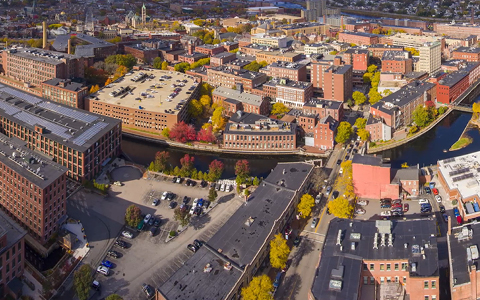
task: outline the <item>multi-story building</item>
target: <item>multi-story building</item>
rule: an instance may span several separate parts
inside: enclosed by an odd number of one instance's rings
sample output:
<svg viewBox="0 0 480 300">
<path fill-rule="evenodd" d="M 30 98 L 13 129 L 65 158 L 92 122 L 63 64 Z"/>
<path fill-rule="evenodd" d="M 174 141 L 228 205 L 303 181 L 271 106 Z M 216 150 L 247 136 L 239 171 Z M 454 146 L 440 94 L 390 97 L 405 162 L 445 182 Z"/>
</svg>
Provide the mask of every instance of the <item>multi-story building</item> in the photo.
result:
<svg viewBox="0 0 480 300">
<path fill-rule="evenodd" d="M 471 35 L 473 35 L 480 36 L 480 26 L 476 25 L 466 24 L 462 24 L 438 23 L 434 23 L 433 26 L 433 30 L 439 34 L 445 35 L 448 36 L 453 36 L 465 38 Z"/>
<path fill-rule="evenodd" d="M 294 81 L 283 78 L 275 78 L 268 82 L 263 85 L 264 90 L 269 89 L 275 92 L 274 97 L 276 102 L 280 102 L 288 106 L 293 107 L 301 107 L 312 98 L 313 94 L 313 85 L 309 82 Z"/>
<path fill-rule="evenodd" d="M 298 23 L 287 25 L 282 26 L 277 28 L 279 30 L 283 31 L 283 32 L 286 36 L 291 37 L 298 33 L 306 35 L 314 34 L 321 35 L 325 35 L 327 32 L 327 27 L 329 26 L 325 25 L 327 24 L 307 22 L 309 23 Z"/>
<path fill-rule="evenodd" d="M 371 114 L 370 114 L 367 120 L 366 126 L 365 128 L 370 134 L 370 141 L 377 141 L 381 140 L 386 141 L 390 140 L 392 137 L 392 127 L 387 125 L 380 117 L 375 117 Z"/>
<path fill-rule="evenodd" d="M 317 123 L 314 129 L 313 136 L 314 147 L 323 150 L 333 150 L 335 143 L 335 137 L 337 129 L 339 122 L 331 116 L 325 116 L 327 117 L 320 118 Z"/>
<path fill-rule="evenodd" d="M 192 53 L 187 53 L 179 54 L 178 57 L 178 61 L 181 62 L 186 62 L 190 64 L 194 64 L 193 63 L 198 61 L 201 59 L 208 58 L 208 55 L 202 53 L 194 52 Z"/>
<path fill-rule="evenodd" d="M 76 82 L 72 82 L 70 79 L 66 79 L 53 78 L 42 83 L 42 97 L 49 100 L 69 106 L 77 108 L 84 109 L 84 99 L 89 93 L 88 87 Z"/>
<path fill-rule="evenodd" d="M 271 36 L 267 34 L 261 33 L 257 34 L 255 34 L 251 36 L 251 43 L 266 46 L 270 46 L 276 48 L 287 48 L 288 37 L 284 36 Z"/>
<path fill-rule="evenodd" d="M 259 86 L 266 82 L 267 78 L 266 74 L 257 72 L 250 71 L 243 69 L 233 69 L 226 66 L 221 66 L 217 67 L 214 67 L 207 69 L 208 83 L 216 87 L 223 86 L 229 88 L 235 87 L 237 83 L 242 83 L 244 91 L 250 92 L 254 88 Z"/>
<path fill-rule="evenodd" d="M 419 53 L 419 61 L 415 70 L 415 71 L 420 72 L 426 72 L 432 75 L 438 73 L 441 69 L 441 54 L 442 54 L 440 42 L 435 42 L 431 43 L 424 43 L 422 46 L 418 47 Z"/>
<path fill-rule="evenodd" d="M 338 37 L 338 41 L 342 42 L 351 43 L 358 45 L 370 45 L 379 43 L 379 39 L 378 35 L 369 33 L 361 32 L 351 32 L 343 31 L 345 32 L 340 32 Z"/>
<path fill-rule="evenodd" d="M 374 45 L 370 45 L 368 48 L 372 57 L 379 58 L 381 59 L 383 56 L 385 51 L 403 51 L 405 47 L 401 46 L 384 44 L 376 44 Z"/>
<path fill-rule="evenodd" d="M 405 33 L 397 33 L 387 37 L 388 43 L 397 46 L 410 47 L 418 49 L 420 47 L 424 46 L 425 43 L 434 43 L 439 42 L 441 46 L 440 48 L 441 52 L 445 49 L 445 39 L 444 37 L 425 35 L 419 36 L 417 35 L 413 35 Z M 389 50 L 394 50 L 393 48 Z"/>
<path fill-rule="evenodd" d="M 156 48 L 148 47 L 141 44 L 136 44 L 134 45 L 126 45 L 124 46 L 124 50 L 125 54 L 130 54 L 134 56 L 137 60 L 138 63 L 143 64 L 152 64 L 154 59 L 159 56 L 159 50 Z"/>
<path fill-rule="evenodd" d="M 42 82 L 55 78 L 65 79 L 84 78 L 84 63 L 83 59 L 76 56 L 58 52 L 34 49 L 29 49 L 23 48 L 21 49 L 9 49 L 1 52 L 3 73 L 7 77 L 25 84 L 36 86 L 40 87 Z M 4 84 L 9 82 L 2 81 Z"/>
<path fill-rule="evenodd" d="M 365 49 L 362 49 L 353 48 L 346 50 L 343 54 L 343 61 L 348 65 L 352 65 L 353 67 L 353 71 L 366 71 L 368 66 L 369 60 L 369 51 Z"/>
<path fill-rule="evenodd" d="M 430 218 L 404 220 L 382 220 L 372 221 L 337 219 L 331 221 L 326 235 L 320 262 L 315 272 L 315 278 L 309 294 L 309 299 L 313 300 L 330 299 L 374 299 L 376 295 L 384 295 L 388 298 L 420 300 L 438 300 L 441 288 L 440 284 L 439 251 L 435 237 L 437 233 L 436 221 Z"/>
<path fill-rule="evenodd" d="M 120 154 L 121 134 L 121 120 L 105 117 L 41 99 L 8 87 L 2 87 L 0 91 L 0 132 L 10 137 L 16 137 L 25 141 L 28 148 L 43 153 L 52 158 L 53 161 L 68 168 L 68 177 L 78 181 L 91 180 L 100 172 L 104 164 Z"/>
<path fill-rule="evenodd" d="M 210 61 L 210 65 L 213 66 L 219 66 L 227 64 L 227 63 L 237 59 L 235 53 L 226 52 L 222 52 L 211 57 Z"/>
<path fill-rule="evenodd" d="M 304 49 L 304 51 L 305 55 L 320 54 L 325 55 L 330 53 L 333 49 L 329 44 L 317 43 L 313 43 L 315 44 L 305 44 Z"/>
<path fill-rule="evenodd" d="M 342 121 L 344 114 L 343 102 L 324 99 L 319 99 L 313 98 L 308 102 L 304 104 L 303 109 L 303 113 L 308 114 L 314 114 L 318 115 L 318 118 L 322 118 L 330 116 L 337 121 Z"/>
<path fill-rule="evenodd" d="M 234 149 L 248 151 L 291 151 L 296 149 L 296 124 L 268 118 L 262 115 L 239 111 L 231 117 L 225 128 L 223 136 L 223 149 Z"/>
<path fill-rule="evenodd" d="M 352 65 L 333 65 L 326 69 L 323 75 L 323 81 L 322 85 L 323 89 L 324 99 L 331 99 L 343 102 L 348 100 L 352 96 L 353 88 L 352 75 L 353 77 L 352 69 Z"/>
<path fill-rule="evenodd" d="M 410 53 L 407 51 L 385 51 L 382 58 L 382 72 L 399 73 L 403 74 L 408 73 L 413 71 L 413 61 L 410 57 Z"/>
<path fill-rule="evenodd" d="M 296 207 L 300 200 L 301 196 L 307 192 L 308 183 L 313 173 L 313 164 L 298 163 L 279 163 L 262 182 L 262 183 L 246 200 L 247 205 L 242 205 L 210 239 L 167 280 L 156 290 L 156 299 L 161 300 L 186 299 L 236 299 L 240 296 L 242 287 L 247 286 L 251 279 L 256 276 L 262 264 L 269 262 L 269 242 L 279 232 L 283 232 L 294 216 Z M 200 281 L 210 288 L 198 288 L 194 285 Z M 210 268 L 206 273 L 203 269 L 208 263 Z M 224 280 L 219 280 L 214 274 L 222 275 Z"/>
<path fill-rule="evenodd" d="M 0 293 L 0 297 L 8 299 L 8 298 L 19 299 L 22 293 L 22 289 L 17 287 L 22 286 L 22 280 L 25 264 L 25 241 L 26 231 L 4 213 L 0 211 L 0 263 L 2 267 L 0 270 L 0 283 L 3 287 Z"/>
<path fill-rule="evenodd" d="M 312 56 L 311 67 L 311 81 L 315 90 L 319 91 L 323 88 L 324 78 L 324 74 L 327 69 L 332 65 L 334 64 L 339 65 L 343 64 L 342 63 L 341 59 L 336 57 L 335 60 L 325 60 L 322 55 L 314 55 Z"/>
<path fill-rule="evenodd" d="M 195 51 L 199 53 L 202 53 L 208 56 L 216 55 L 225 51 L 223 45 L 219 44 L 214 45 L 212 44 L 205 44 L 203 45 L 199 45 L 195 47 Z"/>
<path fill-rule="evenodd" d="M 441 76 L 437 82 L 437 101 L 443 103 L 448 104 L 453 102 L 469 88 L 480 76 L 480 63 L 476 62 L 470 62 L 468 63 L 459 65 L 459 70 L 448 73 L 445 75 Z"/>
<path fill-rule="evenodd" d="M 268 115 L 269 109 L 270 104 L 268 100 L 263 97 L 257 95 L 246 93 L 243 90 L 242 84 L 236 84 L 236 90 L 221 86 L 213 90 L 212 95 L 212 101 L 217 104 L 221 106 L 225 107 L 225 113 L 228 115 L 232 115 L 240 110 L 246 113 L 252 113 L 262 115 Z"/>
<path fill-rule="evenodd" d="M 76 33 L 78 34 L 72 35 L 69 34 L 57 36 L 52 46 L 56 51 L 68 53 L 68 41 L 74 38 L 78 43 L 75 47 L 75 57 L 91 58 L 99 60 L 99 59 L 103 59 L 112 54 L 116 54 L 117 49 L 117 45 L 113 44 L 86 34 Z"/>
<path fill-rule="evenodd" d="M 326 6 L 327 1 L 325 0 L 307 0 L 306 3 L 306 9 L 301 11 L 301 15 L 306 21 L 315 22 L 319 21 L 319 18 L 326 14 L 327 7 Z"/>
<path fill-rule="evenodd" d="M 298 61 L 302 58 L 300 53 L 291 52 L 271 51 L 261 51 L 256 53 L 256 61 L 259 62 L 265 61 L 269 64 L 280 61 L 293 63 L 294 62 Z"/>
<path fill-rule="evenodd" d="M 452 52 L 452 59 L 458 59 L 465 60 L 469 62 L 480 62 L 480 48 L 472 47 L 459 47 Z"/>
<path fill-rule="evenodd" d="M 3 190 L 0 194 L 0 207 L 26 229 L 40 244 L 45 244 L 53 234 L 57 232 L 59 226 L 66 221 L 66 192 L 67 168 L 54 162 L 50 158 L 34 152 L 25 146 L 25 142 L 16 138 L 10 138 L 0 133 L 0 168 L 3 174 L 2 180 Z M 20 206 L 18 202 L 20 198 L 27 201 Z"/>
<path fill-rule="evenodd" d="M 404 19 L 398 19 L 382 18 L 381 22 L 386 25 L 390 25 L 408 27 L 420 28 L 423 30 L 427 30 L 428 22 L 416 20 Z"/>
<path fill-rule="evenodd" d="M 290 63 L 279 61 L 280 62 L 275 62 L 271 64 L 264 68 L 259 70 L 267 75 L 267 76 L 277 78 L 287 78 L 291 80 L 298 81 L 307 81 L 307 64 L 297 63 Z"/>
</svg>

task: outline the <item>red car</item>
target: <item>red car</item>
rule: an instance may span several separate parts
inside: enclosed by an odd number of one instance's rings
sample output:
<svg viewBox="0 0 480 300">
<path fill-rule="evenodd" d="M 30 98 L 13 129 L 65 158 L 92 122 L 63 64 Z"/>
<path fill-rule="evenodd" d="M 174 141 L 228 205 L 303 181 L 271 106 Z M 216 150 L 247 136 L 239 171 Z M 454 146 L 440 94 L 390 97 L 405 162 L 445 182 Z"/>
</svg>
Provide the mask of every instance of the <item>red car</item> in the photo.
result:
<svg viewBox="0 0 480 300">
<path fill-rule="evenodd" d="M 404 212 L 408 212 L 409 208 L 409 204 L 405 203 L 404 205 L 403 203 L 403 210 Z"/>
<path fill-rule="evenodd" d="M 457 224 L 460 225 L 462 224 L 462 217 L 458 215 L 457 217 L 456 215 Z"/>
<path fill-rule="evenodd" d="M 439 193 L 437 188 L 433 188 L 432 191 L 434 195 L 438 195 L 438 193 Z"/>
</svg>

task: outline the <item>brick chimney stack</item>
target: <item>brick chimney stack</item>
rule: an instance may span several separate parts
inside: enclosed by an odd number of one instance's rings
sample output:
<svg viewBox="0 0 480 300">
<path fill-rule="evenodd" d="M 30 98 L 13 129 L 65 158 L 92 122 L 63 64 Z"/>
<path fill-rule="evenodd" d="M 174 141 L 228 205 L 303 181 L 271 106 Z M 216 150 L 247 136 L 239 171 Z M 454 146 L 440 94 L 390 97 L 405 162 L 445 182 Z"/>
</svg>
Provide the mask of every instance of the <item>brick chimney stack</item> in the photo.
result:
<svg viewBox="0 0 480 300">
<path fill-rule="evenodd" d="M 67 49 L 67 53 L 70 54 L 72 54 L 71 49 L 71 40 L 69 37 L 68 41 L 67 45 L 68 45 Z"/>
<path fill-rule="evenodd" d="M 42 25 L 43 27 L 43 49 L 46 49 L 47 47 L 47 28 L 46 21 L 43 21 Z"/>
</svg>

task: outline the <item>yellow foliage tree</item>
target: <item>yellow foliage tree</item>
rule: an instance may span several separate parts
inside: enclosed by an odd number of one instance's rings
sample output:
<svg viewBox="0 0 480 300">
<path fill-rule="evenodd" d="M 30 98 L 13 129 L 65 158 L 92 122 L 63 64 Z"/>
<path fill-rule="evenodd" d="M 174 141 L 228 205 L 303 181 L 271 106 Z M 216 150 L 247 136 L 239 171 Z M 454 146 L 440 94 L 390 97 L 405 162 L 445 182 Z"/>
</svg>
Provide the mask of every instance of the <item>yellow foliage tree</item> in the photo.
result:
<svg viewBox="0 0 480 300">
<path fill-rule="evenodd" d="M 92 86 L 89 92 L 91 93 L 89 94 L 92 94 L 96 92 L 100 89 L 98 85 L 92 85 Z"/>
<path fill-rule="evenodd" d="M 202 95 L 200 99 L 200 101 L 206 111 L 207 110 L 210 108 L 211 102 L 211 97 L 208 95 Z"/>
<path fill-rule="evenodd" d="M 275 268 L 282 269 L 286 267 L 286 263 L 288 259 L 290 252 L 290 248 L 288 247 L 286 239 L 280 233 L 275 235 L 274 239 L 270 241 L 270 262 L 272 267 Z"/>
<path fill-rule="evenodd" d="M 110 77 L 108 78 L 107 79 L 105 83 L 105 86 L 111 84 L 112 83 L 112 79 Z"/>
<path fill-rule="evenodd" d="M 190 101 L 188 109 L 189 112 L 192 117 L 196 117 L 200 116 L 203 112 L 203 107 L 199 100 L 194 99 Z"/>
<path fill-rule="evenodd" d="M 478 102 L 474 102 L 472 106 L 473 113 L 475 118 L 478 118 L 479 117 L 480 109 L 480 103 Z"/>
<path fill-rule="evenodd" d="M 339 197 L 329 202 L 328 203 L 328 208 L 331 213 L 335 216 L 339 218 L 345 218 L 343 219 L 351 218 L 353 214 L 354 208 L 352 204 L 351 204 L 349 200 L 342 196 L 339 196 Z"/>
<path fill-rule="evenodd" d="M 224 108 L 220 106 L 219 105 L 214 111 L 212 115 L 212 121 L 213 129 L 216 131 L 221 130 L 225 127 L 226 123 L 226 119 L 223 115 L 223 112 Z"/>
<path fill-rule="evenodd" d="M 272 281 L 268 276 L 264 274 L 264 275 L 253 277 L 251 281 L 247 287 L 242 288 L 241 295 L 244 300 L 272 300 L 273 285 Z"/>
<path fill-rule="evenodd" d="M 366 141 L 369 140 L 370 136 L 370 134 L 368 130 L 364 129 L 359 129 L 357 132 L 358 136 L 360 137 L 362 141 Z"/>
<path fill-rule="evenodd" d="M 302 218 L 306 218 L 310 216 L 312 209 L 313 208 L 315 204 L 315 200 L 314 199 L 311 195 L 307 194 L 304 194 L 301 198 L 301 199 L 297 207 L 297 209 L 301 217 Z"/>
</svg>

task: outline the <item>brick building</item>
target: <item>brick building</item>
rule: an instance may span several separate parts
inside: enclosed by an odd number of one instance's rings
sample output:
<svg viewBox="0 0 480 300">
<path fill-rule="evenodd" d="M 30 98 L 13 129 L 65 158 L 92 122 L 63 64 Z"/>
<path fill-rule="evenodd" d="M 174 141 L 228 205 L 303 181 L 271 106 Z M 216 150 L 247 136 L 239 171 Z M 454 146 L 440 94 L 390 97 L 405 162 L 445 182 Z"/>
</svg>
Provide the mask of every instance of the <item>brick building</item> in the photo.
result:
<svg viewBox="0 0 480 300">
<path fill-rule="evenodd" d="M 275 78 L 268 82 L 263 85 L 263 89 L 265 93 L 265 96 L 269 97 L 273 99 L 277 102 L 281 102 L 287 106 L 294 107 L 302 107 L 305 103 L 309 101 L 313 95 L 313 86 L 310 82 L 306 82 L 294 81 L 283 78 Z"/>
<path fill-rule="evenodd" d="M 264 68 L 260 69 L 260 71 L 266 74 L 271 77 L 278 78 L 285 78 L 296 81 L 307 81 L 307 65 L 299 63 L 290 63 L 279 61 L 280 62 L 275 62 L 271 64 Z"/>
<path fill-rule="evenodd" d="M 472 62 L 460 67 L 459 71 L 455 71 L 441 77 L 437 82 L 437 101 L 447 104 L 454 102 L 457 98 L 461 95 L 480 77 L 480 63 L 476 62 Z"/>
<path fill-rule="evenodd" d="M 69 106 L 77 108 L 84 109 L 84 99 L 89 93 L 88 87 L 85 86 L 79 83 L 73 82 L 69 79 L 65 79 L 53 78 L 42 83 L 42 97 L 49 100 Z"/>
<path fill-rule="evenodd" d="M 365 128 L 370 134 L 370 141 L 377 141 L 381 140 L 386 141 L 390 140 L 392 137 L 392 127 L 387 125 L 381 117 L 376 117 L 372 115 L 374 114 L 370 114 L 367 120 L 367 122 Z M 380 115 L 377 112 L 376 116 Z"/>
<path fill-rule="evenodd" d="M 264 116 L 251 113 L 244 113 L 240 111 L 231 117 L 224 131 L 223 140 L 223 148 L 228 149 L 242 149 L 246 151 L 270 151 L 275 150 L 282 151 L 291 151 L 296 149 L 296 125 L 278 120 L 268 118 Z"/>
<path fill-rule="evenodd" d="M 382 72 L 400 73 L 403 74 L 408 73 L 413 71 L 413 60 L 410 56 L 408 51 L 393 51 L 389 50 L 384 52 L 382 59 Z"/>
<path fill-rule="evenodd" d="M 282 26 L 276 29 L 283 31 L 284 34 L 289 37 L 293 36 L 298 33 L 300 33 L 306 35 L 314 34 L 321 35 L 326 35 L 328 26 L 325 24 L 313 22 L 307 22 L 303 23 L 298 23 L 287 25 Z"/>
<path fill-rule="evenodd" d="M 265 61 L 269 64 L 271 64 L 280 61 L 293 63 L 302 59 L 302 55 L 299 53 L 291 52 L 269 51 L 260 51 L 255 54 L 256 57 L 256 61 L 259 62 Z"/>
<path fill-rule="evenodd" d="M 21 48 L 23 49 L 12 49 L 1 51 L 2 63 L 2 70 L 4 75 L 15 80 L 35 86 L 40 87 L 42 82 L 55 78 L 65 79 L 84 78 L 84 59 L 76 56 L 58 52 L 42 50 Z"/>
<path fill-rule="evenodd" d="M 45 244 L 66 220 L 66 194 L 67 168 L 52 161 L 47 157 L 32 151 L 25 146 L 25 142 L 16 138 L 11 139 L 0 133 L 0 167 L 3 171 L 2 183 L 4 187 L 1 196 L 0 204 L 2 209 L 22 226 L 41 244 Z M 26 201 L 25 206 L 17 207 L 17 202 L 19 197 Z"/>
<path fill-rule="evenodd" d="M 210 66 L 219 66 L 227 64 L 227 63 L 237 59 L 235 53 L 226 52 L 222 52 L 211 57 L 210 62 Z"/>
<path fill-rule="evenodd" d="M 134 56 L 139 64 L 152 64 L 154 59 L 159 56 L 159 50 L 155 48 L 152 48 L 144 46 L 140 44 L 136 44 L 138 45 L 126 45 L 124 46 L 124 50 L 125 54 L 130 54 Z"/>
<path fill-rule="evenodd" d="M 379 58 L 381 59 L 383 56 L 385 51 L 403 51 L 405 47 L 401 46 L 384 44 L 375 44 L 369 46 L 368 49 L 372 57 Z"/>
<path fill-rule="evenodd" d="M 245 93 L 241 84 L 236 84 L 236 90 L 221 86 L 213 90 L 212 95 L 212 101 L 217 104 L 221 106 L 225 107 L 225 113 L 228 115 L 232 115 L 240 110 L 246 113 L 252 113 L 262 115 L 268 115 L 269 109 L 270 104 L 268 100 L 261 96 Z"/>
<path fill-rule="evenodd" d="M 211 56 L 224 52 L 225 50 L 223 46 L 224 45 L 218 44 L 215 45 L 211 44 L 205 44 L 203 45 L 199 45 L 195 47 L 195 52 L 202 53 L 208 56 L 208 57 Z"/>
<path fill-rule="evenodd" d="M 440 23 L 434 23 L 433 26 L 433 31 L 437 32 L 438 34 L 442 34 L 448 36 L 453 36 L 465 38 L 471 35 L 473 35 L 480 36 L 480 26 L 476 25 L 466 24 L 460 24 Z"/>
<path fill-rule="evenodd" d="M 353 84 L 352 80 L 353 74 L 351 65 L 345 65 L 341 66 L 333 65 L 326 69 L 323 75 L 323 98 L 335 100 L 343 102 L 348 100 L 352 96 L 353 88 Z"/>
<path fill-rule="evenodd" d="M 95 60 L 99 60 L 104 59 L 108 56 L 117 53 L 117 45 L 110 43 L 92 36 L 86 34 L 76 33 L 75 35 L 68 34 L 64 35 L 60 35 L 56 37 L 52 45 L 53 49 L 60 52 L 68 53 L 68 42 L 74 35 L 74 40 L 76 41 L 77 45 L 75 45 L 75 55 L 77 58 L 82 57 L 86 59 L 90 58 Z"/>
<path fill-rule="evenodd" d="M 373 156 L 356 154 L 352 161 L 352 171 L 353 183 L 355 190 L 355 194 L 360 198 L 379 199 L 386 198 L 395 199 L 399 198 L 399 192 L 398 185 L 391 184 L 391 165 L 383 162 L 381 155 Z"/>
<path fill-rule="evenodd" d="M 190 64 L 194 64 L 193 63 L 198 61 L 201 59 L 208 58 L 208 55 L 201 53 L 195 52 L 193 53 L 189 53 L 179 54 L 178 57 L 178 61 L 181 62 L 186 62 Z"/>
<path fill-rule="evenodd" d="M 232 69 L 227 66 L 221 66 L 217 67 L 214 67 L 207 69 L 208 83 L 215 87 L 223 86 L 226 87 L 231 88 L 238 83 L 242 83 L 244 91 L 250 92 L 254 88 L 259 86 L 266 82 L 267 78 L 266 74 L 257 72 L 249 71 L 245 69 Z"/>
<path fill-rule="evenodd" d="M 480 62 L 480 48 L 470 47 L 459 47 L 452 52 L 452 59 L 460 59 L 465 60 L 469 62 Z"/>
<path fill-rule="evenodd" d="M 351 32 L 343 31 L 345 32 L 340 32 L 338 36 L 338 41 L 341 42 L 352 43 L 356 45 L 368 45 L 377 44 L 379 43 L 379 39 L 378 35 L 368 33 L 356 32 Z"/>
<path fill-rule="evenodd" d="M 78 181 L 91 180 L 101 171 L 102 165 L 120 154 L 121 134 L 121 120 L 105 117 L 41 99 L 5 86 L 0 92 L 0 132 L 8 136 L 20 138 L 26 142 L 28 148 L 45 154 L 50 157 L 56 162 L 68 168 L 68 177 Z"/>
<path fill-rule="evenodd" d="M 369 60 L 369 51 L 365 49 L 359 49 L 353 48 L 346 50 L 343 54 L 343 61 L 348 65 L 352 65 L 353 69 L 353 71 L 366 71 L 368 66 Z"/>
<path fill-rule="evenodd" d="M 431 237 L 437 235 L 437 227 L 434 219 L 426 218 L 421 219 L 399 220 L 392 221 L 386 220 L 369 221 L 338 219 L 331 221 L 326 235 L 321 258 L 315 272 L 316 276 L 308 296 L 309 300 L 334 299 L 373 299 L 380 294 L 393 299 L 407 298 L 413 300 L 439 300 L 440 289 L 439 249 L 436 239 Z"/>
<path fill-rule="evenodd" d="M 331 116 L 325 116 L 327 117 L 320 118 L 317 123 L 314 129 L 313 137 L 314 147 L 323 150 L 330 150 L 334 148 L 335 142 L 335 137 L 337 129 L 339 122 Z"/>
<path fill-rule="evenodd" d="M 329 116 L 333 117 L 337 121 L 341 121 L 344 115 L 344 111 L 343 102 L 338 101 L 334 101 L 326 99 L 320 99 L 313 98 L 309 102 L 305 103 L 302 109 L 305 114 L 317 114 L 319 118 L 323 118 Z"/>
</svg>

